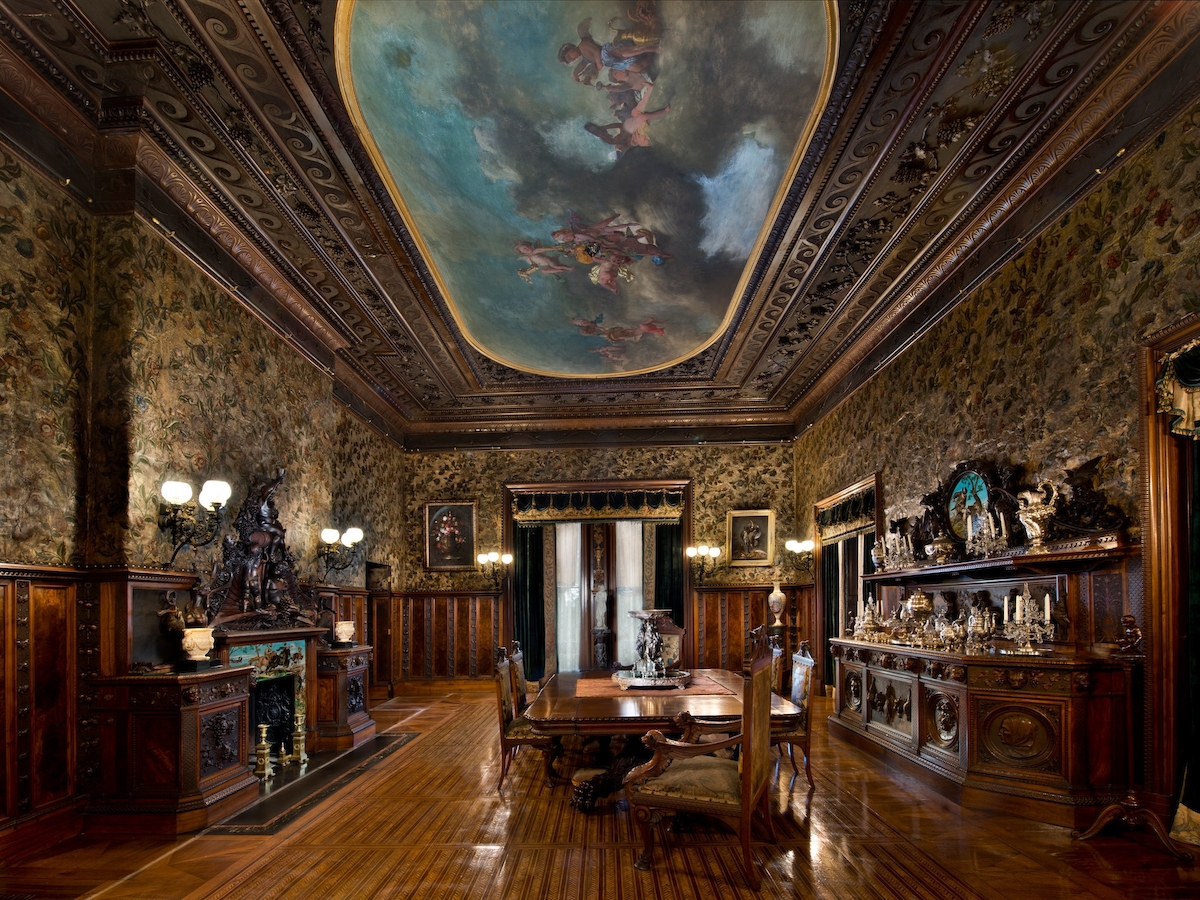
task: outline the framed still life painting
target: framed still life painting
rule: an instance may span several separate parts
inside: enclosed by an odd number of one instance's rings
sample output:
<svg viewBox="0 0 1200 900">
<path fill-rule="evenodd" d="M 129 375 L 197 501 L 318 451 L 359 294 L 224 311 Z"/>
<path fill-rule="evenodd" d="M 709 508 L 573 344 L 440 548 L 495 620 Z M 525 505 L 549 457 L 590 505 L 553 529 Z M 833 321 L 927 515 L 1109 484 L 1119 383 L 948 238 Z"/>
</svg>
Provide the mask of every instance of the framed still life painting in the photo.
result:
<svg viewBox="0 0 1200 900">
<path fill-rule="evenodd" d="M 774 559 L 774 529 L 775 519 L 773 510 L 733 510 L 727 514 L 727 545 L 729 549 L 729 566 L 771 566 Z"/>
<path fill-rule="evenodd" d="M 430 570 L 441 571 L 469 570 L 476 568 L 476 501 L 431 501 L 424 505 L 425 539 L 425 567 Z"/>
</svg>

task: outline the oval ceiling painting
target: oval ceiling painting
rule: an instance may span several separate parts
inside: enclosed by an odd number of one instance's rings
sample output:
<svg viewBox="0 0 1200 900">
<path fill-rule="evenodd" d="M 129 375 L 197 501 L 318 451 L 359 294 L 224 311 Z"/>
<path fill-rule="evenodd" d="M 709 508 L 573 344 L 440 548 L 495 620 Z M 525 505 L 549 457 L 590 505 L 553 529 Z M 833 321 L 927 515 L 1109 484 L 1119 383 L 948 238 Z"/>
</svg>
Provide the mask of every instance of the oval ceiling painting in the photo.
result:
<svg viewBox="0 0 1200 900">
<path fill-rule="evenodd" d="M 339 77 L 348 108 L 458 325 L 472 346 L 498 362 L 523 371 L 566 377 L 605 377 L 654 371 L 689 358 L 716 341 L 728 324 L 827 98 L 836 54 L 836 12 L 832 2 L 653 0 L 529 2 L 518 0 L 343 0 L 338 7 L 336 50 Z"/>
</svg>

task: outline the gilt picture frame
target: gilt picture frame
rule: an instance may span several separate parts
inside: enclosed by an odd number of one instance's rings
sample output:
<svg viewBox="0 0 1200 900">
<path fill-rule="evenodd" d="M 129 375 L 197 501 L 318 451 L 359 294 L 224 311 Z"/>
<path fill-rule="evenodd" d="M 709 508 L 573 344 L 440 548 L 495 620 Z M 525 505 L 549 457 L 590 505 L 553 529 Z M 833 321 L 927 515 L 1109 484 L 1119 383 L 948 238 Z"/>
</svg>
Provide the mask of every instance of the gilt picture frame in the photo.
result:
<svg viewBox="0 0 1200 900">
<path fill-rule="evenodd" d="M 772 566 L 775 554 L 775 515 L 773 510 L 730 510 L 727 515 L 727 529 L 728 567 L 742 567 Z"/>
<path fill-rule="evenodd" d="M 476 568 L 476 518 L 477 500 L 463 501 L 439 500 L 424 503 L 424 526 L 425 568 L 431 571 L 457 571 L 470 570 Z"/>
</svg>

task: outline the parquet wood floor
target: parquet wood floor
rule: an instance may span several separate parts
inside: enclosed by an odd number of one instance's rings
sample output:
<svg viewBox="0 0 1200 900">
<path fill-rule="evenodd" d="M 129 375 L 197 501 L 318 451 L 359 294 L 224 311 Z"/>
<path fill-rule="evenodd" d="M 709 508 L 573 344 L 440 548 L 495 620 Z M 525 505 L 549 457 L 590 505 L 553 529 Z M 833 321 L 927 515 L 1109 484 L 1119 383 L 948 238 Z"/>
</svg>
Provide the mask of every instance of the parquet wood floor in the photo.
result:
<svg viewBox="0 0 1200 900">
<path fill-rule="evenodd" d="M 569 807 L 570 785 L 545 788 L 536 753 L 519 753 L 501 797 L 494 789 L 499 763 L 494 701 L 490 694 L 456 694 L 394 700 L 373 709 L 378 725 L 421 735 L 274 836 L 197 835 L 165 842 L 81 838 L 0 871 L 0 900 L 290 900 L 294 898 L 615 898 L 619 900 L 682 900 L 757 896 L 881 900 L 1054 900 L 1065 898 L 1176 900 L 1200 897 L 1200 871 L 1181 868 L 1138 833 L 1106 834 L 1086 843 L 1072 842 L 1066 829 L 959 807 L 817 730 L 812 744 L 816 790 L 806 794 L 802 775 L 793 788 L 785 761 L 773 791 L 777 844 L 756 843 L 764 884 L 758 896 L 749 891 L 742 875 L 736 838 L 719 823 L 694 819 L 656 843 L 654 872 L 637 872 L 632 865 L 640 843 L 627 811 L 611 801 L 587 816 Z M 815 721 L 824 722 L 829 701 L 815 701 Z"/>
</svg>

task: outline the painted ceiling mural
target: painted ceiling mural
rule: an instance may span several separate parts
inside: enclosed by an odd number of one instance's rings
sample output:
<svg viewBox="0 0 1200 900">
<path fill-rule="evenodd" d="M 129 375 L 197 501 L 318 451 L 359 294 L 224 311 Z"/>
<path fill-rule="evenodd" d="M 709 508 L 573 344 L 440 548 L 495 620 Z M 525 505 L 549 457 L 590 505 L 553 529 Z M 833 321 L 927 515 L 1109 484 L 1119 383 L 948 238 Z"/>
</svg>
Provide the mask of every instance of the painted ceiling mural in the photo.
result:
<svg viewBox="0 0 1200 900">
<path fill-rule="evenodd" d="M 461 331 L 474 348 L 496 361 L 526 372 L 584 378 L 650 372 L 691 357 L 715 341 L 727 326 L 828 94 L 836 52 L 836 14 L 832 4 L 779 0 L 744 3 L 639 0 L 505 3 L 344 0 L 338 7 L 335 53 L 346 103 Z"/>
</svg>

